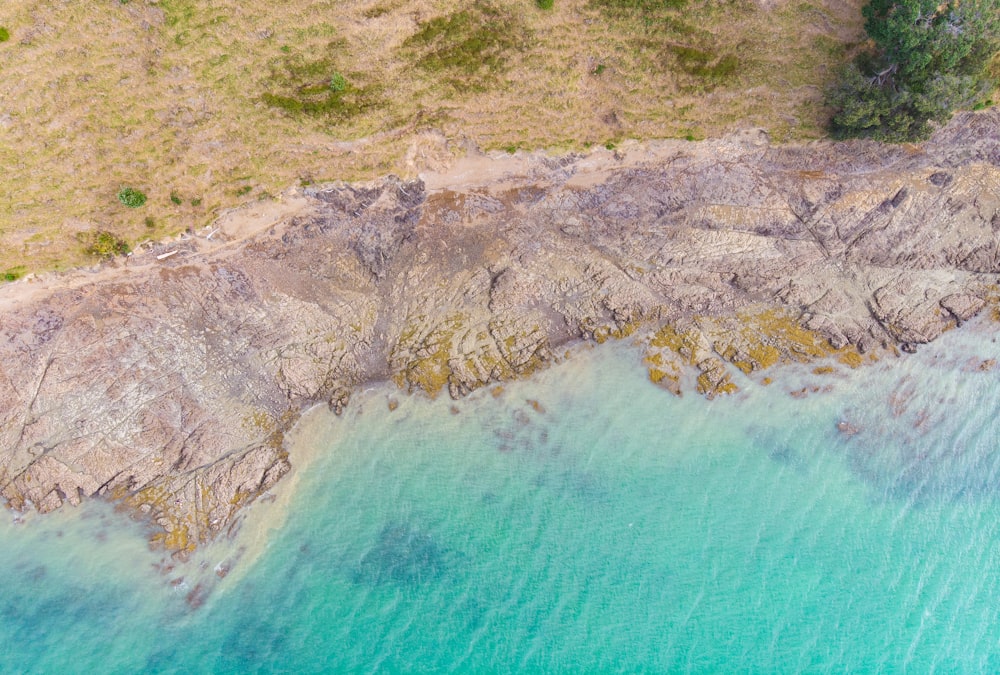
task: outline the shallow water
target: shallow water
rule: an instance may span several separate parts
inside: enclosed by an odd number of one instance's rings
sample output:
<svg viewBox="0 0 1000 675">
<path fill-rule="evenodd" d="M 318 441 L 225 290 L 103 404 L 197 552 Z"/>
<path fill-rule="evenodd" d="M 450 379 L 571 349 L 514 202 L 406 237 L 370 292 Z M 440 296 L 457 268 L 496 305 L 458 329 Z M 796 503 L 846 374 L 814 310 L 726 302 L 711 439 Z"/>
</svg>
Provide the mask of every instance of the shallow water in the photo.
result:
<svg viewBox="0 0 1000 675">
<path fill-rule="evenodd" d="M 391 388 L 376 388 L 357 396 L 343 418 L 313 419 L 298 441 L 319 456 L 299 475 L 282 528 L 272 531 L 259 557 L 190 602 L 196 579 L 209 578 L 218 552 L 164 575 L 144 543 L 141 529 L 101 504 L 0 527 L 0 570 L 9 581 L 0 588 L 0 669 L 4 672 L 412 672 L 416 671 L 689 672 L 979 672 L 1000 670 L 1000 422 L 1000 371 L 979 371 L 983 359 L 1000 357 L 992 334 L 962 329 L 908 357 L 831 375 L 813 375 L 808 368 L 784 368 L 770 387 L 750 384 L 738 396 L 710 401 L 689 394 L 680 400 L 648 383 L 637 351 L 626 343 L 583 351 L 528 382 L 507 385 L 498 397 L 484 390 L 460 402 L 403 396 Z M 805 387 L 804 399 L 788 395 Z"/>
</svg>

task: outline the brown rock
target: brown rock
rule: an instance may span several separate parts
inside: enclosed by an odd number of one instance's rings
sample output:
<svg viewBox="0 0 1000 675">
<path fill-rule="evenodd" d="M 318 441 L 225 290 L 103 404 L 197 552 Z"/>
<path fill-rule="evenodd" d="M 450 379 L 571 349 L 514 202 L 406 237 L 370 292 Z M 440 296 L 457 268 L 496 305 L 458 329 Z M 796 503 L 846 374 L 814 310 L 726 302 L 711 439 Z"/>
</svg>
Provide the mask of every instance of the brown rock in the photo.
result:
<svg viewBox="0 0 1000 675">
<path fill-rule="evenodd" d="M 904 149 L 867 143 L 770 146 L 760 134 L 695 143 L 657 142 L 629 158 L 520 156 L 518 171 L 476 163 L 478 175 L 456 159 L 451 173 L 408 182 L 392 177 L 368 184 L 328 186 L 307 190 L 302 210 L 247 240 L 219 232 L 226 245 L 157 260 L 154 251 L 134 255 L 128 266 L 0 286 L 0 492 L 13 508 L 50 510 L 95 495 L 119 501 L 159 523 L 163 545 L 184 552 L 231 526 L 240 507 L 263 495 L 290 467 L 283 437 L 304 407 L 322 401 L 341 412 L 361 382 L 391 378 L 407 389 L 461 396 L 477 388 L 531 373 L 553 360 L 553 350 L 573 339 L 620 339 L 647 325 L 656 331 L 646 354 L 651 379 L 678 393 L 687 368 L 708 397 L 734 391 L 733 367 L 752 372 L 785 361 L 837 358 L 834 351 L 922 344 L 979 312 L 998 281 L 1000 152 L 1000 110 L 959 116 L 922 148 Z"/>
</svg>

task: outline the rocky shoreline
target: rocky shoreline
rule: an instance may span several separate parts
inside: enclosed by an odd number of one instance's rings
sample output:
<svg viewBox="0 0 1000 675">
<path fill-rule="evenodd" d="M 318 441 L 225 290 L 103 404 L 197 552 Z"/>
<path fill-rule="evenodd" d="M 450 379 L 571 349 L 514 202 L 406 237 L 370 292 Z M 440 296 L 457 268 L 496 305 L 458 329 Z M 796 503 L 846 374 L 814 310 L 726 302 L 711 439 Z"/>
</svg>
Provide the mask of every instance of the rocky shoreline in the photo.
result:
<svg viewBox="0 0 1000 675">
<path fill-rule="evenodd" d="M 284 436 L 307 406 L 323 401 L 339 412 L 364 382 L 394 379 L 403 389 L 459 397 L 485 385 L 529 374 L 550 362 L 566 342 L 634 336 L 645 343 L 650 379 L 679 394 L 688 382 L 708 397 L 732 392 L 735 369 L 766 382 L 761 372 L 776 363 L 819 360 L 852 368 L 884 352 L 909 351 L 984 311 L 999 312 L 1000 282 L 1000 111 L 961 115 L 922 147 L 851 142 L 772 147 L 758 130 L 712 141 L 635 144 L 618 151 L 555 158 L 539 154 L 494 158 L 472 155 L 417 180 L 387 178 L 364 185 L 333 184 L 286 195 L 282 215 L 250 236 L 233 223 L 252 214 L 238 214 L 202 235 L 154 246 L 82 280 L 8 283 L 0 292 L 0 491 L 10 508 L 49 511 L 93 496 L 113 500 L 158 525 L 155 540 L 181 556 L 233 527 L 240 510 L 278 482 L 290 467 Z"/>
</svg>

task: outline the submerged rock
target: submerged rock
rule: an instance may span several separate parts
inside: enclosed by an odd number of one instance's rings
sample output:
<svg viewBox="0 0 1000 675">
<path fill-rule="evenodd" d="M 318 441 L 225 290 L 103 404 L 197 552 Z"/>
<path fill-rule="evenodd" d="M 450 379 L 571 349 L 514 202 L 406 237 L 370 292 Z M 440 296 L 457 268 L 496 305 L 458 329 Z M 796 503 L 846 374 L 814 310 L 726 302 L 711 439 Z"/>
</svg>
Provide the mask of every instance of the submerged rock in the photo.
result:
<svg viewBox="0 0 1000 675">
<path fill-rule="evenodd" d="M 418 583 L 434 580 L 443 575 L 448 567 L 448 552 L 439 546 L 430 534 L 412 528 L 404 524 L 389 524 L 382 529 L 374 545 L 362 558 L 353 575 L 356 583 L 378 584 L 392 582 L 405 584 Z"/>
</svg>

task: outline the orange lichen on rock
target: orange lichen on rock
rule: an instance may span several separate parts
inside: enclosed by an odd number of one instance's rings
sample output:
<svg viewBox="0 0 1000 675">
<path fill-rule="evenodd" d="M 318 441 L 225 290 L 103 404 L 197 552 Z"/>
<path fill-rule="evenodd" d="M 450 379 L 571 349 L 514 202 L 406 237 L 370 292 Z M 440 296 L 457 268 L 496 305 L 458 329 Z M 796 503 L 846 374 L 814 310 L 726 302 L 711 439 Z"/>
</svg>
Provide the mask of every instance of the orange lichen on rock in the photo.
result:
<svg viewBox="0 0 1000 675">
<path fill-rule="evenodd" d="M 396 372 L 394 379 L 400 387 L 409 384 L 410 388 L 420 388 L 433 398 L 448 384 L 452 371 L 449 363 L 455 334 L 462 328 L 464 317 L 457 313 L 448 317 L 439 325 L 425 335 L 420 336 L 416 327 L 412 327 L 404 332 L 399 339 L 399 346 L 416 356 Z"/>
<path fill-rule="evenodd" d="M 653 336 L 649 344 L 651 349 L 657 349 L 648 353 L 645 359 L 648 369 L 648 375 L 651 382 L 658 385 L 679 396 L 682 392 L 680 382 L 684 367 L 693 365 L 694 358 L 682 356 L 678 350 L 683 349 L 693 355 L 693 350 L 687 349 L 683 338 L 671 326 L 665 326 Z"/>
<path fill-rule="evenodd" d="M 580 325 L 584 335 L 591 334 L 593 338 L 598 344 L 602 344 L 610 339 L 622 339 L 630 336 L 636 332 L 640 326 L 640 322 L 636 321 L 629 321 L 618 325 L 614 324 L 608 325 L 596 325 L 591 321 L 587 321 Z"/>
<path fill-rule="evenodd" d="M 427 317 L 417 316 L 412 324 L 401 335 L 389 358 L 395 384 L 410 391 L 421 390 L 434 398 L 446 387 L 451 398 L 458 398 L 480 387 L 529 375 L 541 368 L 552 358 L 544 331 L 538 325 L 496 321 L 481 323 L 467 315 L 455 312 L 429 328 L 422 326 Z"/>
<path fill-rule="evenodd" d="M 864 359 L 854 346 L 850 346 L 837 351 L 837 359 L 839 362 L 852 368 L 860 367 L 863 363 Z M 876 361 L 877 357 L 872 353 L 871 358 L 872 361 Z"/>
<path fill-rule="evenodd" d="M 1000 286 L 993 285 L 989 287 L 989 292 L 986 298 L 986 301 L 990 308 L 990 316 L 993 321 L 1000 322 Z"/>
<path fill-rule="evenodd" d="M 861 365 L 863 358 L 852 344 L 839 349 L 833 347 L 827 338 L 815 331 L 804 327 L 792 313 L 778 309 L 768 309 L 757 313 L 743 313 L 737 316 L 739 327 L 727 330 L 723 329 L 722 337 L 716 340 L 714 347 L 717 353 L 745 373 L 766 369 L 780 363 L 807 362 L 833 356 L 840 362 L 853 368 Z"/>
<path fill-rule="evenodd" d="M 168 489 L 161 486 L 150 486 L 122 499 L 123 504 L 142 513 L 149 513 L 157 523 L 162 527 L 163 531 L 155 533 L 150 539 L 151 543 L 161 545 L 168 550 L 184 555 L 192 553 L 199 543 L 196 536 L 192 536 L 192 515 L 177 515 L 180 498 Z"/>
<path fill-rule="evenodd" d="M 711 357 L 697 365 L 702 372 L 697 379 L 697 391 L 712 400 L 717 396 L 731 394 L 739 391 L 739 387 L 732 381 L 730 373 L 721 360 L 715 357 Z"/>
<path fill-rule="evenodd" d="M 852 368 L 860 366 L 865 360 L 854 345 L 836 348 L 820 333 L 803 326 L 792 312 L 779 309 L 764 309 L 720 317 L 695 317 L 681 324 L 669 324 L 658 329 L 649 340 L 646 359 L 650 381 L 677 392 L 684 366 L 697 366 L 701 373 L 697 377 L 697 391 L 710 397 L 735 392 L 738 388 L 727 368 L 728 363 L 747 375 L 784 363 L 802 363 L 831 358 Z M 818 365 L 814 371 L 818 374 L 832 373 L 836 369 L 831 365 Z M 770 384 L 771 378 L 765 378 L 763 384 Z"/>
<path fill-rule="evenodd" d="M 690 365 L 696 365 L 701 345 L 696 330 L 679 332 L 675 326 L 668 324 L 659 329 L 651 339 L 649 344 L 654 347 L 667 349 L 681 356 Z"/>
</svg>

